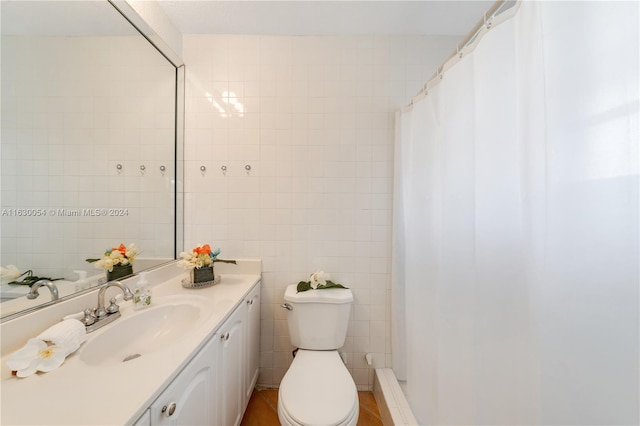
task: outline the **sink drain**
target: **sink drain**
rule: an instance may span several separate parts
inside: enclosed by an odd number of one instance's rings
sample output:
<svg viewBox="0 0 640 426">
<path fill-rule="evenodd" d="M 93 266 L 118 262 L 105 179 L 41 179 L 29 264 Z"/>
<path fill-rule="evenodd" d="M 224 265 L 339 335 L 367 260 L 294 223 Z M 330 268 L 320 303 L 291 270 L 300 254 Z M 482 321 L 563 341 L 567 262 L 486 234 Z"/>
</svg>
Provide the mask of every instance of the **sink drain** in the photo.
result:
<svg viewBox="0 0 640 426">
<path fill-rule="evenodd" d="M 126 362 L 137 358 L 141 356 L 141 354 L 133 354 L 126 357 L 122 360 L 122 362 Z"/>
</svg>

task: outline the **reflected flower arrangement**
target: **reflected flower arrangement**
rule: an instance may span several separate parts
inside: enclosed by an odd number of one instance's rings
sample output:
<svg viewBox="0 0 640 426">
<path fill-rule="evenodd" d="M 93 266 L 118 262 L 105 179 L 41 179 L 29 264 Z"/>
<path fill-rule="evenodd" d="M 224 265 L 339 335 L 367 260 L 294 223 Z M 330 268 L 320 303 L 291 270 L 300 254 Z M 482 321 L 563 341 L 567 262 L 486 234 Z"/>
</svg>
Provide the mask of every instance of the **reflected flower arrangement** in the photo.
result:
<svg viewBox="0 0 640 426">
<path fill-rule="evenodd" d="M 115 265 L 126 266 L 132 264 L 138 254 L 138 250 L 135 244 L 131 243 L 128 247 L 122 244 L 115 248 L 111 248 L 106 250 L 102 258 L 90 258 L 85 260 L 90 263 L 95 263 L 95 268 L 102 269 L 112 272 Z"/>
</svg>

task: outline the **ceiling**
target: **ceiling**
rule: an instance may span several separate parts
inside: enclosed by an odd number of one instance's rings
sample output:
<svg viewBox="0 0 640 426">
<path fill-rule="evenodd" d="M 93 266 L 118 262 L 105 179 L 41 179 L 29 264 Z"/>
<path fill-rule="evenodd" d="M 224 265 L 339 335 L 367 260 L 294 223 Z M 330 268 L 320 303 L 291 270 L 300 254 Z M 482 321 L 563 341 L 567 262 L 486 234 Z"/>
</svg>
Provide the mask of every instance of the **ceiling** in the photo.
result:
<svg viewBox="0 0 640 426">
<path fill-rule="evenodd" d="M 465 1 L 452 0 L 430 1 L 307 1 L 303 0 L 295 1 L 160 0 L 159 5 L 182 34 L 252 34 L 275 35 L 450 35 L 466 35 L 494 2 L 481 0 Z"/>
<path fill-rule="evenodd" d="M 134 35 L 138 34 L 107 1 L 54 1 L 48 0 L 30 1 L 0 0 L 0 29 L 2 35 L 41 36 L 75 36 L 98 35 Z"/>
</svg>

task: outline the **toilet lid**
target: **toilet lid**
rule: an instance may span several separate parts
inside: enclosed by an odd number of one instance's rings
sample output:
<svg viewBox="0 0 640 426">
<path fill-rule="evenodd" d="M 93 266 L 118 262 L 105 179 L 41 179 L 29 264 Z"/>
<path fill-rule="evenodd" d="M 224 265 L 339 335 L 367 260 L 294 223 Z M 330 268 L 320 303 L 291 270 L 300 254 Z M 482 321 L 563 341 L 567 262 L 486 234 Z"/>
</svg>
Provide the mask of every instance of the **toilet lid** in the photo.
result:
<svg viewBox="0 0 640 426">
<path fill-rule="evenodd" d="M 315 351 L 299 350 L 292 364 L 282 380 L 279 391 L 279 396 L 282 406 L 286 411 L 287 415 L 297 423 L 310 426 L 315 425 L 339 425 L 344 423 L 347 418 L 353 414 L 354 408 L 358 403 L 357 389 L 353 380 L 337 351 Z"/>
</svg>

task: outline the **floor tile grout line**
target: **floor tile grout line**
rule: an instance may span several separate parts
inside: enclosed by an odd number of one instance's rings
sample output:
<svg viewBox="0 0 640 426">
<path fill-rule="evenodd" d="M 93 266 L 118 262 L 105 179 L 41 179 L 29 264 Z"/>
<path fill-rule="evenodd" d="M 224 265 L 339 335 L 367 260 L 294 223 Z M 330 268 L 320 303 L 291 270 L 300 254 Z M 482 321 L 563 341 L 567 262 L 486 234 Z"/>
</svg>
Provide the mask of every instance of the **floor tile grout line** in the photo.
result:
<svg viewBox="0 0 640 426">
<path fill-rule="evenodd" d="M 377 419 L 380 420 L 382 420 L 380 416 L 365 406 L 361 404 L 360 403 L 360 408 L 362 412 L 363 410 L 367 412 Z"/>
<path fill-rule="evenodd" d="M 258 392 L 260 396 L 269 406 L 269 407 L 277 413 L 277 408 L 273 406 L 272 402 L 262 393 L 264 392 Z"/>
</svg>

